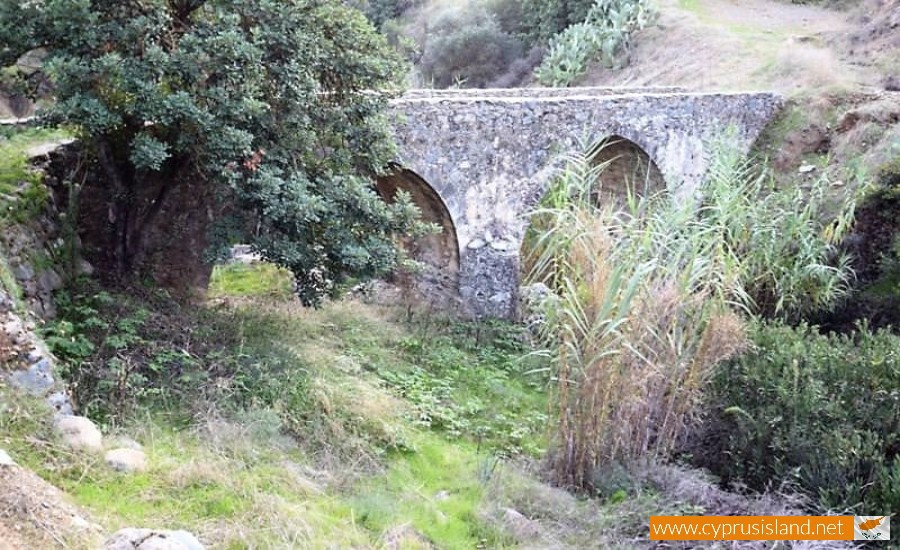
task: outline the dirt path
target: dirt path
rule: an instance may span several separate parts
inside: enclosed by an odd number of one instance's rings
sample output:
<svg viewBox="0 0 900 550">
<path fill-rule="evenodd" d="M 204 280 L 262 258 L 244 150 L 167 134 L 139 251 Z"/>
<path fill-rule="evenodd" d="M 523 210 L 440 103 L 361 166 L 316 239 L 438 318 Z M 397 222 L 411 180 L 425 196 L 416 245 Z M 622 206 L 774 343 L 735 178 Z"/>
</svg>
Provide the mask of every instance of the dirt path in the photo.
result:
<svg viewBox="0 0 900 550">
<path fill-rule="evenodd" d="M 639 33 L 636 39 L 637 45 L 630 55 L 630 65 L 621 71 L 609 71 L 595 66 L 584 84 L 653 85 L 675 85 L 704 90 L 772 89 L 789 94 L 804 91 L 846 90 L 874 86 L 881 75 L 853 63 L 846 45 L 846 37 L 855 31 L 854 15 L 809 5 L 793 4 L 783 0 L 659 0 L 660 12 L 658 24 Z"/>
</svg>

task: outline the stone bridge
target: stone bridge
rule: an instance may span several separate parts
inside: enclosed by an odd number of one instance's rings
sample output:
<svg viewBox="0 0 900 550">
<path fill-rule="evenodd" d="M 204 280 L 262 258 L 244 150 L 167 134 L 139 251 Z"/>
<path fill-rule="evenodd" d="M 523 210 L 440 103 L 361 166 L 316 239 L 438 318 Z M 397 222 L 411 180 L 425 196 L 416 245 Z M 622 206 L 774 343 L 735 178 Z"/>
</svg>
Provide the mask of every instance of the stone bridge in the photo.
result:
<svg viewBox="0 0 900 550">
<path fill-rule="evenodd" d="M 780 97 L 769 93 L 689 93 L 673 88 L 573 88 L 569 89 L 413 90 L 393 103 L 391 115 L 399 152 L 394 175 L 379 180 L 379 191 L 389 199 L 401 188 L 409 192 L 422 211 L 425 219 L 441 226 L 442 232 L 409 244 L 412 254 L 426 265 L 425 288 L 430 292 L 453 296 L 471 316 L 510 318 L 516 315 L 520 274 L 519 253 L 528 223 L 528 214 L 546 192 L 566 153 L 580 152 L 586 143 L 609 138 L 595 160 L 609 163 L 601 178 L 603 187 L 621 192 L 626 185 L 667 191 L 680 200 L 691 196 L 705 176 L 710 143 L 727 135 L 746 153 L 780 106 Z"/>
</svg>

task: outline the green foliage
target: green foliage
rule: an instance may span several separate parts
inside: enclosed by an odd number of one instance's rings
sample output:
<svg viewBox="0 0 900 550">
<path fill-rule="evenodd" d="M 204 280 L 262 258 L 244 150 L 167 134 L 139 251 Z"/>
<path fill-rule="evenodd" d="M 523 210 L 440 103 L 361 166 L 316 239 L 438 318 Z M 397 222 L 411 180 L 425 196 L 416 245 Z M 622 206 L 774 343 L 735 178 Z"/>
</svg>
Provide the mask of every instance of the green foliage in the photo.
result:
<svg viewBox="0 0 900 550">
<path fill-rule="evenodd" d="M 515 37 L 503 31 L 495 18 L 482 6 L 474 5 L 464 10 L 446 10 L 440 13 L 430 25 L 419 68 L 423 80 L 439 88 L 445 88 L 457 83 L 467 87 L 485 87 L 506 71 L 507 67 L 522 54 L 522 45 Z"/>
<path fill-rule="evenodd" d="M 439 430 L 451 438 L 464 437 L 478 442 L 481 446 L 507 454 L 522 454 L 537 455 L 545 449 L 545 430 L 548 419 L 544 411 L 543 378 L 524 374 L 534 369 L 534 363 L 520 359 L 526 353 L 520 340 L 511 337 L 493 339 L 491 344 L 477 346 L 475 336 L 465 324 L 448 327 L 450 335 L 433 335 L 408 338 L 398 342 L 409 365 L 384 365 L 374 364 L 370 367 L 397 395 L 413 404 L 411 420 L 418 425 Z M 503 332 L 509 333 L 514 327 L 508 325 Z"/>
<path fill-rule="evenodd" d="M 840 253 L 838 245 L 853 225 L 856 206 L 852 198 L 846 201 L 836 216 L 828 211 L 830 182 L 824 176 L 804 189 L 798 186 L 785 189 L 776 189 L 767 174 L 755 167 L 753 159 L 742 160 L 733 149 L 721 149 L 713 157 L 702 193 L 705 201 L 700 213 L 703 223 L 714 229 L 715 239 L 721 239 L 723 253 L 719 260 L 730 275 L 739 279 L 729 298 L 742 304 L 744 308 L 761 315 L 796 319 L 808 314 L 831 308 L 847 294 L 853 274 L 847 256 Z"/>
<path fill-rule="evenodd" d="M 900 324 L 900 159 L 883 165 L 878 172 L 876 184 L 868 186 L 859 202 L 851 235 L 843 244 L 842 248 L 851 256 L 852 265 L 856 275 L 851 296 L 835 311 L 821 316 L 815 320 L 823 325 L 836 330 L 852 330 L 855 323 L 863 319 L 874 328 L 894 326 L 894 331 Z"/>
<path fill-rule="evenodd" d="M 597 0 L 518 0 L 521 5 L 520 9 L 524 19 L 524 33 L 532 43 L 545 43 L 553 37 L 570 26 L 584 22 L 595 5 Z"/>
<path fill-rule="evenodd" d="M 42 183 L 40 175 L 30 169 L 27 159 L 24 155 L 9 155 L 0 158 L 0 225 L 19 224 L 29 221 L 41 213 L 49 197 L 48 191 Z"/>
<path fill-rule="evenodd" d="M 24 296 L 22 290 L 10 268 L 5 258 L 0 253 L 0 288 L 8 294 L 13 300 L 17 309 L 22 310 L 24 306 L 23 300 Z"/>
<path fill-rule="evenodd" d="M 597 0 L 582 21 L 570 25 L 551 39 L 549 52 L 535 72 L 539 81 L 545 86 L 564 87 L 572 85 L 586 72 L 589 63 L 598 58 L 607 67 L 617 67 L 621 62 L 620 53 L 629 49 L 632 33 L 643 28 L 650 23 L 656 14 L 647 0 Z"/>
<path fill-rule="evenodd" d="M 896 510 L 900 504 L 900 485 L 896 484 L 900 451 L 900 338 L 885 331 L 872 332 L 862 325 L 854 335 L 824 335 L 804 324 L 794 328 L 777 323 L 757 323 L 752 330 L 753 351 L 718 369 L 706 397 L 710 412 L 694 452 L 694 461 L 722 477 L 724 482 L 741 481 L 758 490 L 782 482 L 796 483 L 810 494 L 821 509 L 873 509 Z"/>
<path fill-rule="evenodd" d="M 222 324 L 216 326 L 214 318 L 205 318 L 202 311 L 186 314 L 183 307 L 163 293 L 141 297 L 131 293 L 100 291 L 92 283 L 82 282 L 69 290 L 57 293 L 55 298 L 59 311 L 58 318 L 48 323 L 44 329 L 44 338 L 50 348 L 62 361 L 61 373 L 66 379 L 75 402 L 83 414 L 100 419 L 114 419 L 130 416 L 138 405 L 159 404 L 197 395 L 198 384 L 207 377 L 206 369 L 221 364 L 220 348 L 232 335 L 222 332 Z M 234 368 L 233 363 L 221 361 Z"/>
<path fill-rule="evenodd" d="M 370 179 L 392 159 L 392 148 L 382 115 L 388 96 L 371 90 L 393 90 L 403 68 L 386 43 L 360 13 L 334 0 L 223 0 L 98 2 L 52 0 L 36 3 L 0 5 L 0 34 L 5 37 L 0 56 L 8 64 L 20 53 L 41 45 L 49 50 L 43 65 L 54 83 L 55 104 L 44 113 L 46 118 L 70 124 L 84 140 L 105 185 L 118 246 L 108 252 L 122 274 L 135 270 L 143 259 L 143 234 L 153 223 L 172 187 L 193 186 L 201 197 L 210 188 L 219 201 L 239 208 L 227 209 L 247 231 L 243 241 L 254 243 L 266 258 L 296 273 L 300 297 L 315 304 L 331 285 L 350 274 L 372 276 L 389 272 L 399 261 L 393 235 L 415 230 L 416 210 L 404 199 L 389 205 L 380 200 Z"/>
<path fill-rule="evenodd" d="M 406 521 L 431 540 L 446 548 L 512 548 L 512 539 L 495 526 L 490 525 L 479 513 L 485 494 L 485 485 L 475 473 L 483 458 L 471 445 L 459 442 L 451 446 L 434 435 L 424 434 L 415 440 L 416 452 L 397 456 L 384 476 L 365 481 L 358 486 L 352 504 L 357 520 L 370 531 L 380 533 Z M 441 494 L 445 496 L 439 499 L 430 497 Z M 418 544 L 410 544 L 409 548 L 419 548 Z"/>
<path fill-rule="evenodd" d="M 421 4 L 423 0 L 352 0 L 349 4 L 361 10 L 367 17 L 377 28 L 381 28 L 386 22 L 396 19 L 411 9 Z"/>
</svg>

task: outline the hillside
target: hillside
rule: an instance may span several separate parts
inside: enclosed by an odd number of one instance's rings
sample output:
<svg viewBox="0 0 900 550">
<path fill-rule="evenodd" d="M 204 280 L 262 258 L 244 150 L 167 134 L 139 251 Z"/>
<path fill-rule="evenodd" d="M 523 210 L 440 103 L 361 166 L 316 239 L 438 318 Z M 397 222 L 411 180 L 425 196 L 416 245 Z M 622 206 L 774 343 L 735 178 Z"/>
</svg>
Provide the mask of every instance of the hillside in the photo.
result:
<svg viewBox="0 0 900 550">
<path fill-rule="evenodd" d="M 883 89 L 897 78 L 900 47 L 900 6 L 894 1 L 871 1 L 841 10 L 828 9 L 815 5 L 766 0 L 733 1 L 729 0 L 660 0 L 660 17 L 655 25 L 637 33 L 625 68 L 612 71 L 596 67 L 585 77 L 584 84 L 636 86 L 657 85 L 676 85 L 698 90 L 736 90 L 759 89 L 774 90 L 789 94 L 803 94 Z"/>
</svg>

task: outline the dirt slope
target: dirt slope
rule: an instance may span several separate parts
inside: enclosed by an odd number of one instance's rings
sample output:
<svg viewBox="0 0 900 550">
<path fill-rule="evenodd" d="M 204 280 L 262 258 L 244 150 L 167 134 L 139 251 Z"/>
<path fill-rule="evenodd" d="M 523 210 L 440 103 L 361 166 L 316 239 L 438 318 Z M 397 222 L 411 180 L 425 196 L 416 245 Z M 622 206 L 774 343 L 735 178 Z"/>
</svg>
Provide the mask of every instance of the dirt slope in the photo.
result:
<svg viewBox="0 0 900 550">
<path fill-rule="evenodd" d="M 70 504 L 64 494 L 29 470 L 16 466 L 0 466 L 0 515 L 0 550 L 28 550 L 40 548 L 73 547 L 79 548 L 98 547 L 102 539 L 99 527 L 85 519 L 85 514 Z"/>
<path fill-rule="evenodd" d="M 770 89 L 786 93 L 834 91 L 881 88 L 893 69 L 892 62 L 900 50 L 900 2 L 896 0 L 869 0 L 864 6 L 848 12 L 836 11 L 810 5 L 793 4 L 782 0 L 659 0 L 660 16 L 656 25 L 638 33 L 628 68 L 616 71 L 594 67 L 583 83 L 589 85 L 675 85 L 704 90 Z M 896 13 L 898 26 L 894 27 L 891 17 Z"/>
</svg>

